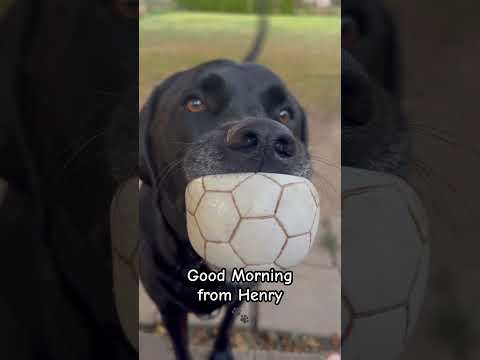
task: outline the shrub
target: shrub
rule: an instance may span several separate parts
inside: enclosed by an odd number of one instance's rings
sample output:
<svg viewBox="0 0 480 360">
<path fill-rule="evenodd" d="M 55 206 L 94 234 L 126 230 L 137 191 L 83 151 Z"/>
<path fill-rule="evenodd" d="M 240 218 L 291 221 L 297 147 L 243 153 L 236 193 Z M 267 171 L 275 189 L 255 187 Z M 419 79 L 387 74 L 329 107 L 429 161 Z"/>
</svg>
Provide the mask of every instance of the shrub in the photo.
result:
<svg viewBox="0 0 480 360">
<path fill-rule="evenodd" d="M 180 9 L 196 11 L 222 12 L 237 13 L 255 13 L 257 9 L 257 2 L 260 1 L 264 2 L 268 0 L 176 0 L 177 5 Z M 274 0 L 267 5 L 270 11 L 285 14 L 293 14 L 295 10 L 295 0 Z"/>
<path fill-rule="evenodd" d="M 282 14 L 293 14 L 295 9 L 295 1 L 293 0 L 281 0 L 279 6 L 279 12 Z"/>
</svg>

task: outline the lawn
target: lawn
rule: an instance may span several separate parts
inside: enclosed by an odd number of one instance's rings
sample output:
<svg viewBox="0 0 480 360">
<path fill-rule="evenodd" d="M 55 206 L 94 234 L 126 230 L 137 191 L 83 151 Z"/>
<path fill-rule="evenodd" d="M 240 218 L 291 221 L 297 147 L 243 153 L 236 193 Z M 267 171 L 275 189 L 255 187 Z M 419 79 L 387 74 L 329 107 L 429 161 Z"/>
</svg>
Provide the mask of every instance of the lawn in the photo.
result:
<svg viewBox="0 0 480 360">
<path fill-rule="evenodd" d="M 245 55 L 254 37 L 257 21 L 256 16 L 200 13 L 172 12 L 144 16 L 140 22 L 140 103 L 143 103 L 153 85 L 175 72 L 214 58 L 224 58 L 239 60 Z M 339 112 L 340 102 L 340 85 L 339 81 L 340 71 L 340 18 L 336 16 L 273 16 L 271 20 L 271 27 L 266 45 L 259 62 L 269 67 L 281 76 L 308 110 L 325 115 L 330 119 Z"/>
</svg>

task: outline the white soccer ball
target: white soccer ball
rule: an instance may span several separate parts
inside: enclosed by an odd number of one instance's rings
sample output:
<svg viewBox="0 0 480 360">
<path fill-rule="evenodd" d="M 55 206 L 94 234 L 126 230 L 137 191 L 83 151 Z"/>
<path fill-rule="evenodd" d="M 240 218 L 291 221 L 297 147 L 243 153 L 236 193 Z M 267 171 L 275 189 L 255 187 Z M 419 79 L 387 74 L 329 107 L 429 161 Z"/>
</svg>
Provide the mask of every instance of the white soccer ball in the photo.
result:
<svg viewBox="0 0 480 360">
<path fill-rule="evenodd" d="M 300 263 L 307 255 L 315 238 L 318 229 L 320 216 L 319 197 L 314 185 L 305 178 L 287 175 L 264 173 L 244 173 L 207 176 L 193 180 L 186 189 L 187 228 L 190 241 L 196 252 L 211 265 L 229 270 L 236 268 L 244 268 L 251 270 L 287 269 Z"/>
<path fill-rule="evenodd" d="M 342 168 L 342 341 L 342 353 L 345 358 L 394 360 L 399 358 L 404 348 L 407 338 L 411 334 L 420 311 L 428 277 L 429 258 L 428 231 L 425 212 L 414 191 L 401 178 L 374 172 L 349 168 Z"/>
</svg>

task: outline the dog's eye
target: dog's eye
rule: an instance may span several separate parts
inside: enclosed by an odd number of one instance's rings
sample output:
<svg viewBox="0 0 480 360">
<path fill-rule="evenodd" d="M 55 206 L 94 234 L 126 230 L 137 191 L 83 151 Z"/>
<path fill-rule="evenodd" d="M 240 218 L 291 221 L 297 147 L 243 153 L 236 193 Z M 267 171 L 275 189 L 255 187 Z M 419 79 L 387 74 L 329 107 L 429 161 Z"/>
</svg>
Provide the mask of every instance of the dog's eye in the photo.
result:
<svg viewBox="0 0 480 360">
<path fill-rule="evenodd" d="M 282 109 L 284 110 L 281 110 L 278 117 L 281 123 L 286 124 L 291 120 L 292 116 L 291 112 L 287 109 Z"/>
<path fill-rule="evenodd" d="M 207 110 L 207 108 L 206 106 L 201 99 L 195 97 L 188 100 L 186 104 L 186 108 L 189 112 L 196 113 L 203 112 Z"/>
</svg>

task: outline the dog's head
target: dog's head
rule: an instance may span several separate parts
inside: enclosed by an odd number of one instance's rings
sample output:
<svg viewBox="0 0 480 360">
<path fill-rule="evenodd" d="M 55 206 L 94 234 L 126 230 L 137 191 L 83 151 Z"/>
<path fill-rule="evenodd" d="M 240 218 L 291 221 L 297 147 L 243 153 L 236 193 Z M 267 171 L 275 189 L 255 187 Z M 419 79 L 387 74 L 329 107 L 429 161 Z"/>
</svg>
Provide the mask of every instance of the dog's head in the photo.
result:
<svg viewBox="0 0 480 360">
<path fill-rule="evenodd" d="M 303 109 L 277 75 L 261 65 L 249 63 L 239 64 L 224 59 L 204 64 L 172 76 L 155 89 L 140 115 L 140 169 L 142 180 L 178 206 L 183 209 L 183 195 L 187 183 L 195 178 L 207 175 L 246 172 L 271 172 L 310 177 L 312 170 L 307 149 L 307 122 Z"/>
<path fill-rule="evenodd" d="M 342 126 L 342 165 L 356 167 L 400 175 L 404 175 L 408 153 L 408 134 L 405 119 L 400 111 L 399 58 L 398 49 L 393 22 L 378 0 L 357 1 L 353 0 L 345 0 L 342 4 Z"/>
</svg>

